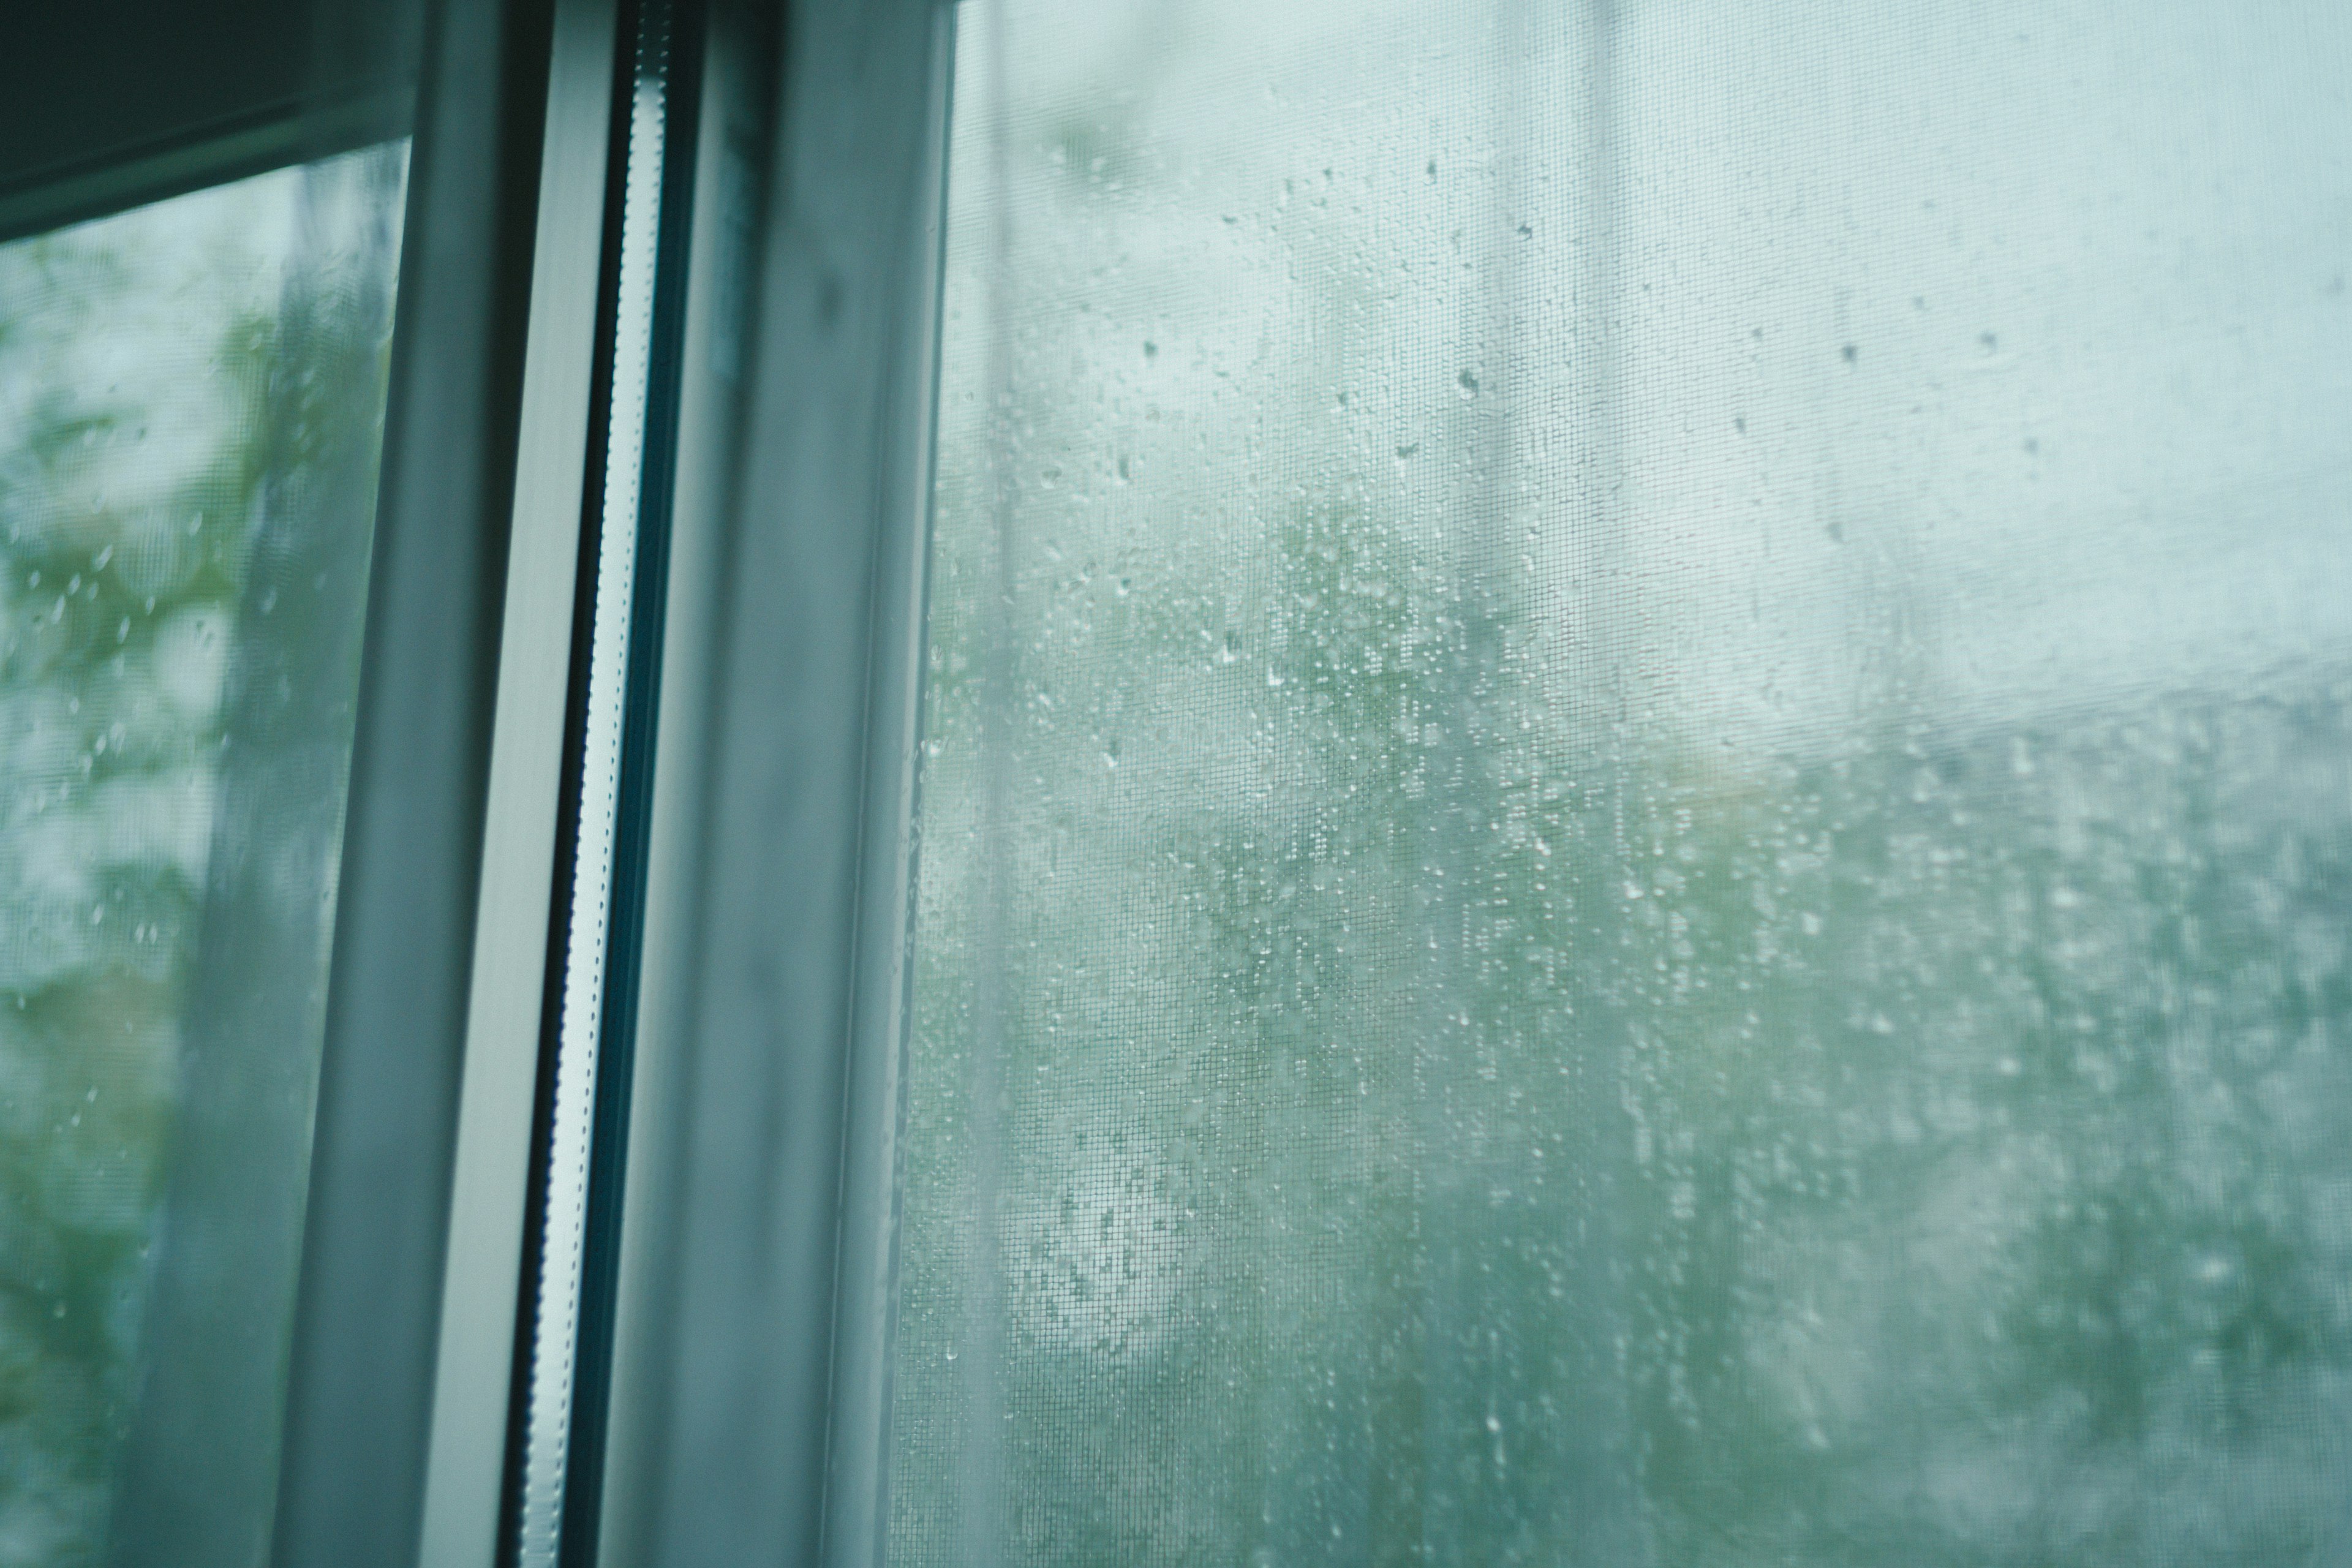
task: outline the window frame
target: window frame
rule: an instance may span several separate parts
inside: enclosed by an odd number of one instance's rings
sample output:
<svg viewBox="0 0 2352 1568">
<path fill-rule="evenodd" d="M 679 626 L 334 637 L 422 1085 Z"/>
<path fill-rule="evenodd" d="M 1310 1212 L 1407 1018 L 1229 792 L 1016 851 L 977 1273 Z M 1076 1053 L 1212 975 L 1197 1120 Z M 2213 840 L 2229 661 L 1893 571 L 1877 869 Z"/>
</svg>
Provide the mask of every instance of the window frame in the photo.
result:
<svg viewBox="0 0 2352 1568">
<path fill-rule="evenodd" d="M 566 683 L 529 655 L 567 643 L 571 573 L 544 568 L 577 551 L 593 320 L 581 318 L 580 257 L 596 266 L 604 182 L 580 178 L 572 141 L 548 135 L 552 115 L 575 116 L 599 35 L 594 0 L 439 1 L 426 17 L 355 745 L 344 836 L 273 1563 L 404 1566 L 464 1531 L 465 1497 L 450 1498 L 451 1464 L 484 1429 L 504 1430 L 504 1379 L 487 1378 L 477 1400 L 436 1399 L 436 1363 L 467 1371 L 466 1327 L 492 1322 L 510 1352 L 512 1314 L 495 1317 L 501 1283 L 511 1300 L 514 1265 L 499 1266 L 496 1167 L 520 1164 L 529 1125 L 517 1133 L 498 1091 L 536 1054 L 541 967 L 528 961 L 547 923 L 521 917 L 549 881 L 530 875 L 554 785 L 548 714 L 559 736 Z M 527 995 L 532 1027 L 517 1037 L 498 1027 Z"/>
<path fill-rule="evenodd" d="M 559 954 L 551 951 L 567 721 L 574 697 L 573 639 L 598 382 L 597 309 L 605 285 L 614 59 L 619 28 L 617 0 L 556 0 L 544 39 L 542 126 L 530 133 L 539 163 L 515 442 L 513 486 L 484 793 L 478 898 L 470 931 L 464 1024 L 432 1352 L 423 1372 L 432 1384 L 424 1473 L 413 1505 L 421 1516 L 415 1562 L 490 1564 L 498 1561 L 514 1422 L 512 1403 L 527 1310 L 521 1298 L 534 1125 L 541 1090 L 545 1017 Z"/>
<path fill-rule="evenodd" d="M 898 1178 L 924 650 L 954 14 L 952 0 L 814 0 L 786 7 L 741 383 L 731 415 L 756 434 L 733 458 L 704 616 L 690 609 L 691 574 L 673 584 L 669 636 L 708 618 L 715 679 L 688 685 L 689 665 L 670 655 L 646 933 L 613 1408 L 599 1561 L 613 1565 L 763 1562 L 870 1565 L 881 1553 Z M 694 773 L 677 772 L 667 731 L 688 710 L 710 739 Z M 702 418 L 690 346 L 681 446 L 715 439 Z"/>
</svg>

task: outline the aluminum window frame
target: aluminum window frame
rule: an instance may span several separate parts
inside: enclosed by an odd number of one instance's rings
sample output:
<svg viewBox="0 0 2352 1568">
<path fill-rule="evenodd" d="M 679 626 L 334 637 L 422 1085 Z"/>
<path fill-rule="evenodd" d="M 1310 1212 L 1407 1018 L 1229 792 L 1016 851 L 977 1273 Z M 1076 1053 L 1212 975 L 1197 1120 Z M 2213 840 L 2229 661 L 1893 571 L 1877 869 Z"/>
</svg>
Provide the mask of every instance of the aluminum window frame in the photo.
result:
<svg viewBox="0 0 2352 1568">
<path fill-rule="evenodd" d="M 694 704 L 712 740 L 698 778 L 668 797 L 700 822 L 656 855 L 646 940 L 677 981 L 645 988 L 635 1079 L 646 1104 L 632 1134 L 614 1418 L 600 1561 L 609 1564 L 871 1563 L 880 1556 L 898 1164 L 929 529 L 953 9 L 950 0 L 808 0 L 786 8 L 740 414 L 744 432 L 717 556 L 715 679 L 701 689 L 671 685 L 670 715 Z M 683 443 L 698 437 L 691 380 Z"/>
<path fill-rule="evenodd" d="M 567 679 L 548 678 L 544 649 L 566 650 L 589 402 L 593 290 L 578 270 L 596 264 L 604 195 L 601 136 L 593 173 L 583 174 L 567 128 L 603 96 L 582 86 L 611 29 L 584 0 L 442 1 L 426 33 L 339 906 L 273 1563 L 404 1567 L 463 1531 L 464 1496 L 450 1500 L 451 1465 L 485 1429 L 504 1433 L 503 1400 L 439 1397 L 436 1367 L 469 1371 L 467 1328 L 492 1321 L 510 1348 L 512 1315 L 496 1313 L 516 1274 L 498 1211 L 501 1168 L 522 1164 L 529 1130 L 511 1126 L 510 1080 L 535 1068 L 543 966 L 529 960 L 547 924 L 524 918 L 551 885 L 543 874 Z"/>
</svg>

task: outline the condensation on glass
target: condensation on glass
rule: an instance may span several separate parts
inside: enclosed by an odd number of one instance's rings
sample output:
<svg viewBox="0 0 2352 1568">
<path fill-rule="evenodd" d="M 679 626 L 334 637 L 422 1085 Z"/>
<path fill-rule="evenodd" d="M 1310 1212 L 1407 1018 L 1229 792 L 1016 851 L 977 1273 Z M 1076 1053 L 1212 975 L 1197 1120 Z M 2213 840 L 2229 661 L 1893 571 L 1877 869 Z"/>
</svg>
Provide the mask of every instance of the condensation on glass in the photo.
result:
<svg viewBox="0 0 2352 1568">
<path fill-rule="evenodd" d="M 1519 3 L 971 0 L 960 15 L 887 1522 L 895 1563 L 2328 1563 L 2352 1557 L 2352 12 L 2335 5 Z"/>
<path fill-rule="evenodd" d="M 393 145 L 246 179 L 0 247 L 0 1561 L 46 1566 L 99 1561 L 122 1468 L 156 1383 L 226 1377 L 260 1365 L 272 1382 L 229 1391 L 240 1414 L 209 1443 L 265 1446 L 243 1468 L 273 1476 L 354 694 L 405 151 Z M 267 1494 L 248 1531 L 267 1545 Z"/>
</svg>

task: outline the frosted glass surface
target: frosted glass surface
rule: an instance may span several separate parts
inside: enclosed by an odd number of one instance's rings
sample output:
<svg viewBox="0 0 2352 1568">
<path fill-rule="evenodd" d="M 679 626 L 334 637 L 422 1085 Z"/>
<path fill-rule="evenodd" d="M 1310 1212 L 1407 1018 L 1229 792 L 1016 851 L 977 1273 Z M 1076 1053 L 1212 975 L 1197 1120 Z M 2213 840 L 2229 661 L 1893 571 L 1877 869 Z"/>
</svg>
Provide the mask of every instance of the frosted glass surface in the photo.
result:
<svg viewBox="0 0 2352 1568">
<path fill-rule="evenodd" d="M 330 610 L 363 584 L 404 152 L 395 146 L 255 177 L 0 247 L 0 1564 L 57 1566 L 100 1562 L 122 1467 L 162 1353 L 212 1364 L 163 1368 L 184 1382 L 255 1361 L 283 1377 L 358 651 L 357 622 Z M 238 1420 L 202 1440 L 234 1447 L 276 1439 L 277 1384 L 234 1389 Z M 157 1270 L 179 1271 L 170 1345 L 152 1341 Z M 267 1497 L 247 1530 L 267 1545 Z M 230 1337 L 190 1326 L 216 1311 Z"/>
<path fill-rule="evenodd" d="M 2352 1562 L 2352 10 L 2329 3 L 1821 4 L 972 0 L 960 12 L 887 1515 L 892 1563 L 2316 1564 Z"/>
</svg>

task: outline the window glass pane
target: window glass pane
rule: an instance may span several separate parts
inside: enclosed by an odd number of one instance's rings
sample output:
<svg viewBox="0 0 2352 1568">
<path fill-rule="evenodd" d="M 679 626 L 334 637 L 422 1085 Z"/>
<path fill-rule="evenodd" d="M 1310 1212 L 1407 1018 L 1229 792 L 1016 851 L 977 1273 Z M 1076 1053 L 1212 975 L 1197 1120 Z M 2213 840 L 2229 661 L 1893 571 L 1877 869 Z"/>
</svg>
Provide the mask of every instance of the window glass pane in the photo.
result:
<svg viewBox="0 0 2352 1568">
<path fill-rule="evenodd" d="M 404 151 L 394 146 L 272 173 L 0 247 L 0 1562 L 49 1565 L 96 1562 L 110 1530 L 118 1479 L 151 1419 L 185 1418 L 185 1385 L 212 1380 L 236 1417 L 203 1436 L 272 1477 L 359 644 Z M 268 1502 L 226 1488 L 253 1540 L 267 1542 Z"/>
<path fill-rule="evenodd" d="M 2292 1563 L 2352 1553 L 2352 12 L 2326 4 L 1306 4 L 971 0 L 959 31 L 887 1517 L 893 1563 Z"/>
</svg>

